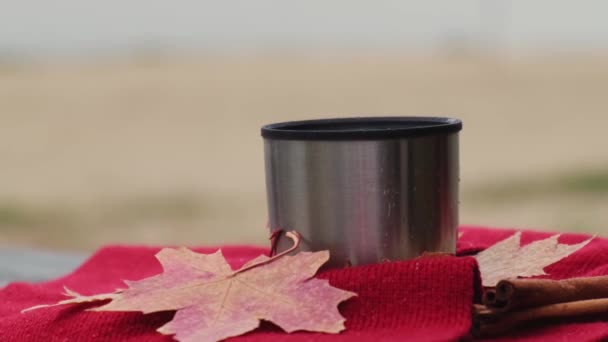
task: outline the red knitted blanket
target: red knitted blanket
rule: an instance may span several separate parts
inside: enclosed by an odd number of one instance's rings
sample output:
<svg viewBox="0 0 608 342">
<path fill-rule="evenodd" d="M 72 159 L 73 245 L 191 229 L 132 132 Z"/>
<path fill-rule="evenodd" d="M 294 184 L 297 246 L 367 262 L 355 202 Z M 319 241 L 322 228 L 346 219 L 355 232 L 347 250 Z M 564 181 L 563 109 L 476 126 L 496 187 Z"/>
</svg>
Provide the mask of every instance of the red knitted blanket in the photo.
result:
<svg viewBox="0 0 608 342">
<path fill-rule="evenodd" d="M 253 332 L 234 339 L 248 341 L 273 341 L 277 340 L 312 341 L 333 340 L 356 341 L 453 341 L 469 338 L 472 304 L 479 296 L 480 281 L 475 260 L 467 255 L 483 249 L 511 235 L 515 230 L 501 230 L 476 227 L 462 227 L 458 248 L 459 257 L 431 257 L 323 272 L 318 276 L 328 279 L 333 286 L 358 293 L 358 297 L 341 304 L 340 309 L 347 320 L 345 332 L 336 335 L 301 332 L 288 335 L 269 323 Z M 155 330 L 172 318 L 174 312 L 164 312 L 151 314 L 85 311 L 91 304 L 74 305 L 46 308 L 21 314 L 20 310 L 39 304 L 56 302 L 62 299 L 63 285 L 83 294 L 109 292 L 124 286 L 122 279 L 137 280 L 160 272 L 161 268 L 154 255 L 160 248 L 125 246 L 110 246 L 101 249 L 74 272 L 62 278 L 39 284 L 13 283 L 0 290 L 0 341 L 170 341 L 172 337 L 159 334 Z M 540 326 L 517 330 L 499 340 L 548 340 L 589 341 L 608 340 L 608 323 L 597 318 L 590 320 L 564 321 L 558 324 Z M 546 269 L 552 279 L 586 276 L 608 275 L 608 240 L 596 238 L 586 247 Z M 241 246 L 222 247 L 225 256 L 234 268 L 256 256 L 266 252 L 265 248 Z M 523 231 L 522 244 L 553 235 L 551 233 Z M 588 236 L 577 234 L 565 234 L 560 237 L 561 243 L 576 243 L 585 240 Z M 211 252 L 218 248 L 195 248 L 201 252 Z"/>
</svg>

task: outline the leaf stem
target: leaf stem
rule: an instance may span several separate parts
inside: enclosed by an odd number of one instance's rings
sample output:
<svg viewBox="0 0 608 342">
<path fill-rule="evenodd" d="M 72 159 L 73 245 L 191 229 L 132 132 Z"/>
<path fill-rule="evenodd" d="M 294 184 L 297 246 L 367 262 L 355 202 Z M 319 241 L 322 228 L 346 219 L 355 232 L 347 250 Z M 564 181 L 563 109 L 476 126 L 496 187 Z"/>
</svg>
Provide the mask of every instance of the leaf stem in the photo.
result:
<svg viewBox="0 0 608 342">
<path fill-rule="evenodd" d="M 293 241 L 293 246 L 286 250 L 272 257 L 262 261 L 247 266 L 233 272 L 230 276 L 233 276 L 237 274 L 241 273 L 259 266 L 273 262 L 273 261 L 282 257 L 292 252 L 298 248 L 301 241 L 301 236 L 298 232 L 294 230 L 294 231 L 285 232 L 285 236 Z"/>
<path fill-rule="evenodd" d="M 284 232 L 284 230 L 283 229 L 279 229 L 272 232 L 270 238 L 271 242 L 271 246 L 269 254 L 269 257 L 276 255 L 278 244 L 279 241 Z"/>
</svg>

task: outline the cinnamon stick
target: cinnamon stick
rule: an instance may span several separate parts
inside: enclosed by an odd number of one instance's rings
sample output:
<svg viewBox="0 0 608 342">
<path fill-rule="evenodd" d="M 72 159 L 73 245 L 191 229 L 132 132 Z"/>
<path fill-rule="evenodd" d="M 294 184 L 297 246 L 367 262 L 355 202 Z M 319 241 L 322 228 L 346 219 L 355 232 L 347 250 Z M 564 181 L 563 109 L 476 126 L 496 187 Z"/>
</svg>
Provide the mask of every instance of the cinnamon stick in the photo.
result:
<svg viewBox="0 0 608 342">
<path fill-rule="evenodd" d="M 473 307 L 473 320 L 477 319 L 482 320 L 489 318 L 495 317 L 497 313 L 497 311 L 493 309 L 487 307 L 483 305 L 478 304 L 474 304 Z"/>
<path fill-rule="evenodd" d="M 608 276 L 603 276 L 599 277 L 595 277 L 573 278 L 559 281 L 542 279 L 509 279 L 500 281 L 497 285 L 495 291 L 491 291 L 483 297 L 483 303 L 489 307 L 503 311 L 510 311 L 559 303 L 577 301 L 600 298 L 608 298 Z"/>
<path fill-rule="evenodd" d="M 497 296 L 497 292 L 495 288 L 491 288 L 485 290 L 482 297 L 482 303 L 487 306 L 493 308 L 501 308 L 507 305 L 504 298 L 498 298 Z"/>
<path fill-rule="evenodd" d="M 592 315 L 604 314 L 608 313 L 608 298 L 584 300 L 545 305 L 514 312 L 505 312 L 481 306 L 474 306 L 473 323 L 473 335 L 477 337 L 486 337 L 498 335 L 506 333 L 510 331 L 514 328 L 525 323 L 529 323 L 558 318 L 569 318 Z"/>
</svg>

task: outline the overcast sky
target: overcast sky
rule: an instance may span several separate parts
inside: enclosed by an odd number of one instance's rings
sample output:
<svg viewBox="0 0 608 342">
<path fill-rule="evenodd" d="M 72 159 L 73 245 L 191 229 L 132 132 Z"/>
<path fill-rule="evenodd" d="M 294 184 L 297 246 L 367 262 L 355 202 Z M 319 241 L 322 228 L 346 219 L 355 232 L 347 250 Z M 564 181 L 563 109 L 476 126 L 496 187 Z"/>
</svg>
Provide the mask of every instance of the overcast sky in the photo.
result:
<svg viewBox="0 0 608 342">
<path fill-rule="evenodd" d="M 430 49 L 446 45 L 477 44 L 514 50 L 549 47 L 564 48 L 608 48 L 608 0 L 522 0 L 504 1 L 496 0 L 422 1 L 388 0 L 361 1 L 351 0 L 180 0 L 111 0 L 97 1 L 75 0 L 0 0 L 0 52 L 39 54 L 76 54 L 144 48 L 231 50 L 297 49 L 301 50 L 353 48 L 362 49 Z"/>
</svg>

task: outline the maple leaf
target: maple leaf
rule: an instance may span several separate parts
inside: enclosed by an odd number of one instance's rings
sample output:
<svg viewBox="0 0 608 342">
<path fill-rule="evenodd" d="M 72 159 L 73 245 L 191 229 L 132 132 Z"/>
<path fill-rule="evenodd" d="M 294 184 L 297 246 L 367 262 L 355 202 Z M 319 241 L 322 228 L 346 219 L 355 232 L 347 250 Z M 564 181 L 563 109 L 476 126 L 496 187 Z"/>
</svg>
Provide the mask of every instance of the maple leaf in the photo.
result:
<svg viewBox="0 0 608 342">
<path fill-rule="evenodd" d="M 64 286 L 64 291 L 63 295 L 67 296 L 72 298 L 60 301 L 54 304 L 46 304 L 38 305 L 31 307 L 25 309 L 21 311 L 22 313 L 42 308 L 68 304 L 86 303 L 88 302 L 99 301 L 116 298 L 123 290 L 118 290 L 113 293 L 108 293 L 86 296 L 80 294 Z"/>
<path fill-rule="evenodd" d="M 212 254 L 199 254 L 185 248 L 165 248 L 155 255 L 163 267 L 163 273 L 137 281 L 125 281 L 129 288 L 112 293 L 89 296 L 83 296 L 66 288 L 66 294 L 74 298 L 61 301 L 57 305 L 111 299 L 109 303 L 90 310 L 95 311 L 140 311 L 144 313 L 171 310 L 177 310 L 173 320 L 158 329 L 160 333 L 174 336 L 178 341 L 215 341 L 243 334 L 258 327 L 261 319 L 271 321 L 287 332 L 302 330 L 331 333 L 338 333 L 344 329 L 344 320 L 336 306 L 357 294 L 332 287 L 327 280 L 314 278 L 315 273 L 329 258 L 329 251 L 301 252 L 293 256 L 286 255 L 297 248 L 300 236 L 293 231 L 285 234 L 294 240 L 294 246 L 287 251 L 273 257 L 261 256 L 252 260 L 236 271 L 232 270 L 220 250 Z"/>
<path fill-rule="evenodd" d="M 559 234 L 547 238 L 542 240 L 535 241 L 522 247 L 520 244 L 521 232 L 516 232 L 515 234 L 491 246 L 474 257 L 477 259 L 482 280 L 482 285 L 486 287 L 491 287 L 496 285 L 500 280 L 515 277 L 528 277 L 542 275 L 546 275 L 544 268 L 555 263 L 580 249 L 589 243 L 594 237 L 579 243 L 571 245 L 558 243 Z"/>
</svg>

